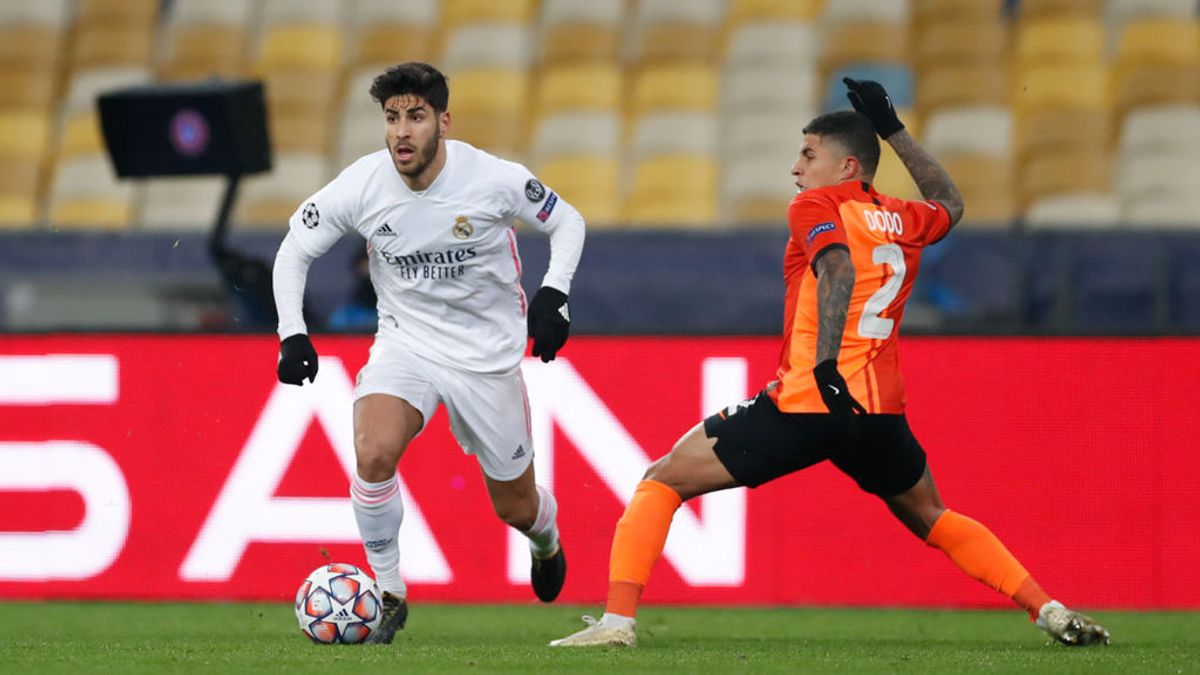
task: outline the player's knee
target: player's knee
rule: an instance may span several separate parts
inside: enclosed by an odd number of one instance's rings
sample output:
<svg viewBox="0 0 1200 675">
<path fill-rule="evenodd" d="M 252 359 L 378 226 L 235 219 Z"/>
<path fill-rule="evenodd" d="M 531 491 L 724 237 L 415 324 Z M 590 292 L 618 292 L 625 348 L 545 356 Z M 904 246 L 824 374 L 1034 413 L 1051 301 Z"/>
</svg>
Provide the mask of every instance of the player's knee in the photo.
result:
<svg viewBox="0 0 1200 675">
<path fill-rule="evenodd" d="M 380 435 L 367 432 L 357 432 L 355 436 L 355 444 L 359 475 L 366 480 L 374 482 L 386 480 L 394 473 L 399 456 L 403 451 L 403 444 Z"/>
<path fill-rule="evenodd" d="M 526 531 L 533 527 L 536 520 L 537 512 L 536 500 L 529 503 L 517 500 L 493 504 L 494 511 L 499 519 L 511 527 L 520 531 Z"/>
</svg>

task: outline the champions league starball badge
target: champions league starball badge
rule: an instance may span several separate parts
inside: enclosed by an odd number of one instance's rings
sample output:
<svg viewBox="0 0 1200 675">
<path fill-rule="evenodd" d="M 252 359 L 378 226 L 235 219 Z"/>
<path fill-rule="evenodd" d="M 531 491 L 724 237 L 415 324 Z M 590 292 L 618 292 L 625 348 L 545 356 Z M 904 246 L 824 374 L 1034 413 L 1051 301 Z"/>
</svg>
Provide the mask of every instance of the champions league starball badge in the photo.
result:
<svg viewBox="0 0 1200 675">
<path fill-rule="evenodd" d="M 303 224 L 308 228 L 313 229 L 319 225 L 319 212 L 315 203 L 310 202 L 304 205 L 301 216 Z"/>
</svg>

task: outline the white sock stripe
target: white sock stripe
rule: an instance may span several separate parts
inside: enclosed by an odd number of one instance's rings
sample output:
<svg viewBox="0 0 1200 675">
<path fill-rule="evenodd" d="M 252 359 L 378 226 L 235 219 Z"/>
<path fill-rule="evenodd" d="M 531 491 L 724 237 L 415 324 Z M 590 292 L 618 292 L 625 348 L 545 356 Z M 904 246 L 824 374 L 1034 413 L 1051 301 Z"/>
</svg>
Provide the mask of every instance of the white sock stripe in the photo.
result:
<svg viewBox="0 0 1200 675">
<path fill-rule="evenodd" d="M 555 521 L 557 513 L 557 503 L 552 493 L 551 493 L 540 485 L 536 487 L 539 497 L 539 505 L 537 515 L 533 526 L 530 531 L 533 532 L 542 532 Z"/>
<path fill-rule="evenodd" d="M 350 492 L 352 499 L 366 505 L 373 505 L 385 502 L 399 494 L 399 485 L 394 476 L 386 481 L 378 483 L 367 483 L 356 476 L 352 483 Z"/>
</svg>

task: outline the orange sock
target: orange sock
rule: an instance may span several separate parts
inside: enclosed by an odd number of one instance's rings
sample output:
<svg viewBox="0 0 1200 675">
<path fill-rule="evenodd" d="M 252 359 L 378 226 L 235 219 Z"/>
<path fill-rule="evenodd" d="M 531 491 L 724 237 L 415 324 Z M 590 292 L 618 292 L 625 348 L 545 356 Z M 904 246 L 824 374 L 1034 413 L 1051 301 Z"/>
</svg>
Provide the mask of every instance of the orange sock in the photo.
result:
<svg viewBox="0 0 1200 675">
<path fill-rule="evenodd" d="M 642 590 L 649 579 L 652 569 L 662 552 L 674 514 L 682 502 L 680 496 L 665 484 L 651 480 L 643 480 L 638 485 L 632 498 L 617 524 L 613 540 L 610 558 L 609 589 L 605 612 L 634 618 Z"/>
<path fill-rule="evenodd" d="M 926 544 L 940 549 L 961 569 L 969 575 L 1011 598 L 1036 620 L 1040 606 L 1051 600 L 1021 564 L 989 529 L 971 518 L 946 510 L 935 523 L 926 540 Z"/>
</svg>

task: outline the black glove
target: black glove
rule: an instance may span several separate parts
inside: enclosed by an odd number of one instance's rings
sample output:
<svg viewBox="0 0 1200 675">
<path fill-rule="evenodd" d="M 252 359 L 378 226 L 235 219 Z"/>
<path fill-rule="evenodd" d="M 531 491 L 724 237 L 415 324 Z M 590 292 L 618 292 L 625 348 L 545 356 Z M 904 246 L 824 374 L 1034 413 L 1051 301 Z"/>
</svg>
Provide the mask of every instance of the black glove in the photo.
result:
<svg viewBox="0 0 1200 675">
<path fill-rule="evenodd" d="M 318 370 L 318 356 L 309 338 L 305 333 L 293 335 L 283 340 L 280 347 L 280 356 L 277 368 L 278 381 L 288 384 L 303 385 L 303 380 L 307 377 L 310 383 L 314 381 Z"/>
<path fill-rule="evenodd" d="M 570 322 L 567 305 L 568 295 L 554 288 L 545 286 L 539 289 L 529 306 L 527 317 L 528 336 L 533 339 L 532 356 L 540 356 L 542 362 L 548 362 L 553 360 L 568 339 Z"/>
<path fill-rule="evenodd" d="M 813 372 L 820 394 L 827 408 L 845 427 L 849 432 L 854 433 L 857 429 L 857 416 L 866 414 L 865 408 L 851 396 L 847 384 L 837 369 L 837 361 L 833 359 L 828 359 L 817 364 Z"/>
<path fill-rule="evenodd" d="M 855 111 L 867 117 L 875 128 L 880 138 L 885 139 L 904 128 L 897 115 L 890 98 L 883 86 L 877 82 L 869 80 L 858 81 L 848 77 L 843 77 L 843 83 L 848 87 L 847 96 Z"/>
</svg>

